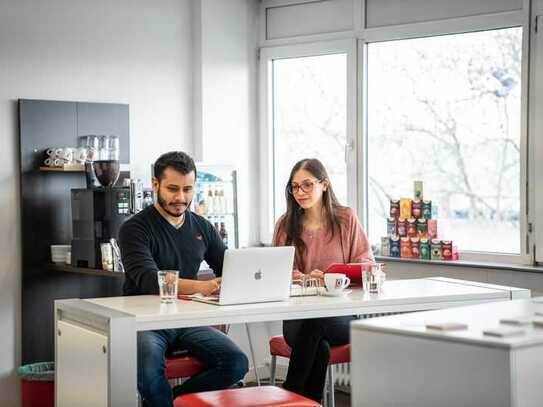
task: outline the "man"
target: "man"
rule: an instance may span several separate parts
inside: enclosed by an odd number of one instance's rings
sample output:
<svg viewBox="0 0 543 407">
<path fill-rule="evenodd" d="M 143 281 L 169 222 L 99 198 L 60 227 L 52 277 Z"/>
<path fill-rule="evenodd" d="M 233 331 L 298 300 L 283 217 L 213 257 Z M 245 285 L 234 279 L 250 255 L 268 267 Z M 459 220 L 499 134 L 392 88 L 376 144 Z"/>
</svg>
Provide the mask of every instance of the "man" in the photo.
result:
<svg viewBox="0 0 543 407">
<path fill-rule="evenodd" d="M 215 228 L 206 219 L 188 210 L 193 198 L 196 175 L 196 169 L 193 159 L 183 152 L 169 152 L 159 157 L 154 166 L 153 189 L 157 196 L 157 202 L 131 218 L 122 226 L 119 236 L 122 259 L 126 273 L 124 295 L 158 294 L 157 270 L 179 270 L 178 292 L 182 294 L 201 293 L 207 296 L 220 288 L 220 278 L 206 281 L 195 280 L 200 264 L 204 259 L 217 275 L 221 276 L 225 247 Z M 211 327 L 198 327 L 139 332 L 137 340 L 138 389 L 148 406 L 173 406 L 173 398 L 181 394 L 227 388 L 244 377 L 248 369 L 248 358 L 225 334 Z M 205 363 L 208 369 L 173 389 L 173 395 L 165 375 L 165 354 L 172 349 L 185 349 Z"/>
</svg>

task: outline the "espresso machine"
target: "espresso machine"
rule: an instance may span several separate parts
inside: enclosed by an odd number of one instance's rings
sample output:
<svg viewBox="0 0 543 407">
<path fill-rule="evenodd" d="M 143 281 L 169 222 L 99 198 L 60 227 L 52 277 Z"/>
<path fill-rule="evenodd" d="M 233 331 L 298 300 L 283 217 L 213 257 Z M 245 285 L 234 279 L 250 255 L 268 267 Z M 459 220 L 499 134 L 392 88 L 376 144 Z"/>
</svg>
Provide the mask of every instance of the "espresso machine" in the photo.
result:
<svg viewBox="0 0 543 407">
<path fill-rule="evenodd" d="M 102 269 L 101 243 L 110 243 L 112 239 L 117 239 L 121 225 L 134 214 L 140 211 L 143 205 L 143 185 L 138 181 L 126 179 L 122 186 L 115 186 L 120 174 L 120 164 L 117 156 L 101 156 L 86 165 L 87 179 L 87 188 L 71 189 L 72 230 L 71 265 L 77 267 Z"/>
<path fill-rule="evenodd" d="M 72 232 L 73 236 L 71 252 L 72 265 L 76 267 L 95 268 L 102 268 L 100 244 L 109 242 L 112 238 L 117 239 L 121 225 L 133 214 L 130 207 L 131 198 L 130 187 L 101 187 L 90 189 L 71 189 L 72 220 Z"/>
</svg>

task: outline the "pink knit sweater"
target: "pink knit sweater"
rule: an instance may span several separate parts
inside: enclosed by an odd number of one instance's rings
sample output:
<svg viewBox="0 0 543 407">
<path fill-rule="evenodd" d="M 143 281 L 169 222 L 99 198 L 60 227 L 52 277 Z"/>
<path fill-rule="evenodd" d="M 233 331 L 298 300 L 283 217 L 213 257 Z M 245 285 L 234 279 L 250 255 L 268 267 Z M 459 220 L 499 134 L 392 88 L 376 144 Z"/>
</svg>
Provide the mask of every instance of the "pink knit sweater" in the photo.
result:
<svg viewBox="0 0 543 407">
<path fill-rule="evenodd" d="M 337 214 L 341 224 L 341 234 L 336 233 L 332 239 L 329 228 L 323 228 L 316 230 L 303 230 L 302 235 L 302 239 L 306 245 L 306 249 L 303 259 L 304 267 L 295 260 L 294 269 L 297 269 L 304 273 L 308 273 L 316 269 L 324 272 L 332 263 L 355 263 L 369 260 L 373 261 L 374 257 L 370 245 L 363 229 L 356 215 L 353 210 L 347 207 L 339 207 Z M 283 215 L 276 223 L 273 241 L 273 246 L 285 246 L 287 238 L 283 222 L 285 217 Z"/>
</svg>

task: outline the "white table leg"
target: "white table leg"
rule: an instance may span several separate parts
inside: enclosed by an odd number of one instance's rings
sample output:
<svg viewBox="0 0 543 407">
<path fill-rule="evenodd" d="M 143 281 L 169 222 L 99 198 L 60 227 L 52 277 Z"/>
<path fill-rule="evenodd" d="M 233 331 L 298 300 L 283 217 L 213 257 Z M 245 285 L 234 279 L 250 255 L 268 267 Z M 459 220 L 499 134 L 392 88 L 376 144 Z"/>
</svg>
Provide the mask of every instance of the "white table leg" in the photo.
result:
<svg viewBox="0 0 543 407">
<path fill-rule="evenodd" d="M 259 387 L 261 384 L 260 377 L 258 372 L 258 368 L 256 364 L 256 359 L 254 350 L 253 345 L 252 338 L 249 327 L 249 323 L 245 323 L 246 330 L 250 349 L 251 356 L 253 364 L 254 371 L 257 384 Z"/>
</svg>

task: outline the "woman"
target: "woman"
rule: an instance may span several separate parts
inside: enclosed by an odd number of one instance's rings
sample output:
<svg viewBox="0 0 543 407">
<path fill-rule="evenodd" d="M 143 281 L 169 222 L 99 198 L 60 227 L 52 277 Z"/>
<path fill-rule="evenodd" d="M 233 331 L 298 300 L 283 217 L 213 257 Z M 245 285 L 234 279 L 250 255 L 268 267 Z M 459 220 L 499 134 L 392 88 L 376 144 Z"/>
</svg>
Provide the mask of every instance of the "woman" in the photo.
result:
<svg viewBox="0 0 543 407">
<path fill-rule="evenodd" d="M 327 173 L 321 162 L 316 159 L 304 159 L 295 164 L 291 172 L 286 188 L 287 212 L 277 221 L 273 241 L 274 246 L 295 245 L 295 255 L 293 279 L 298 279 L 305 275 L 321 279 L 325 270 L 333 263 L 351 263 L 373 260 L 373 255 L 366 236 L 353 210 L 340 205 L 335 195 Z M 285 321 L 283 322 L 283 336 L 292 349 L 288 372 L 284 387 L 290 390 L 319 402 L 321 401 L 330 354 L 330 346 L 349 344 L 349 325 L 354 316 Z"/>
</svg>

